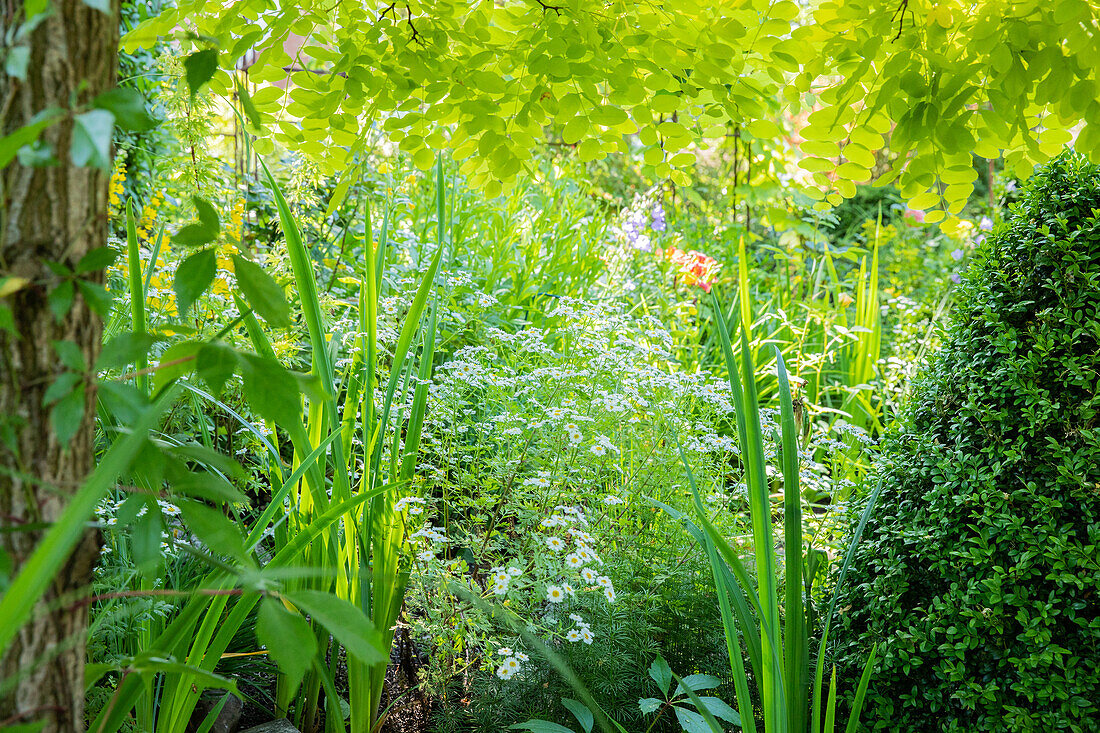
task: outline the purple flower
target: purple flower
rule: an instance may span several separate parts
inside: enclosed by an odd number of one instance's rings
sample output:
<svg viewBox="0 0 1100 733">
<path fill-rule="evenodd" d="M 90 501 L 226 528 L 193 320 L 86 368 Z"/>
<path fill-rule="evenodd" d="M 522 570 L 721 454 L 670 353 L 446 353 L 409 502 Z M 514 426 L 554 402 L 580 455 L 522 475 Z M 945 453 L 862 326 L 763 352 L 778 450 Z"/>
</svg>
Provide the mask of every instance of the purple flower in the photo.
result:
<svg viewBox="0 0 1100 733">
<path fill-rule="evenodd" d="M 1017 184 L 1015 180 L 1010 180 L 1006 183 L 1005 188 L 1007 192 L 1014 192 L 1017 188 Z"/>
<path fill-rule="evenodd" d="M 979 223 L 979 229 L 984 232 L 991 231 L 993 227 L 993 221 L 987 216 L 983 216 Z"/>
<path fill-rule="evenodd" d="M 986 237 L 987 236 L 983 233 L 979 233 L 975 239 L 975 244 L 981 245 L 980 244 L 985 241 Z"/>
<path fill-rule="evenodd" d="M 665 212 L 660 202 L 655 202 L 652 207 L 650 213 L 651 218 L 650 227 L 657 232 L 661 232 L 667 229 L 666 217 Z"/>
<path fill-rule="evenodd" d="M 964 253 L 962 249 L 957 249 L 951 252 L 951 257 L 956 261 L 960 261 L 964 257 Z"/>
<path fill-rule="evenodd" d="M 958 284 L 961 282 L 961 277 L 957 272 L 951 274 L 950 279 L 951 279 L 953 283 Z"/>
</svg>

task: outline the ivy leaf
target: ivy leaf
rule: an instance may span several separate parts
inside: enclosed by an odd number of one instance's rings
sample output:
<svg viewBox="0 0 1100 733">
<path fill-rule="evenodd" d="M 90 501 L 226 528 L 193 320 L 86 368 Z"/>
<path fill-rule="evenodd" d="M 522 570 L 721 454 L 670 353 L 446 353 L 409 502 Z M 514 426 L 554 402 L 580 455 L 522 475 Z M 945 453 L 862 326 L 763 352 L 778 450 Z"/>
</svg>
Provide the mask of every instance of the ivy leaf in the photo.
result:
<svg viewBox="0 0 1100 733">
<path fill-rule="evenodd" d="M 109 111 L 122 129 L 137 132 L 149 130 L 157 126 L 157 121 L 148 113 L 143 95 L 135 89 L 118 87 L 98 95 L 92 102 L 93 107 Z"/>
<path fill-rule="evenodd" d="M 103 109 L 94 109 L 75 116 L 74 121 L 70 154 L 72 162 L 77 167 L 89 166 L 107 170 L 110 165 L 110 147 L 114 131 L 115 117 L 111 112 Z"/>
<path fill-rule="evenodd" d="M 185 77 L 192 99 L 200 88 L 212 78 L 218 67 L 218 53 L 216 49 L 208 49 L 192 53 L 184 59 Z"/>
<path fill-rule="evenodd" d="M 78 384 L 75 388 L 58 400 L 50 412 L 50 424 L 60 444 L 67 446 L 78 430 L 84 418 L 85 408 L 85 389 L 83 384 Z"/>
<path fill-rule="evenodd" d="M 377 648 L 382 644 L 379 635 L 361 609 L 345 600 L 326 592 L 311 590 L 303 590 L 286 594 L 287 599 L 305 611 L 329 631 L 336 640 L 345 647 L 349 655 L 366 664 L 374 664 L 384 661 L 387 657 Z"/>
<path fill-rule="evenodd" d="M 191 305 L 204 293 L 213 281 L 216 274 L 216 254 L 213 248 L 203 250 L 188 257 L 178 266 L 173 283 L 180 319 L 184 318 Z"/>
<path fill-rule="evenodd" d="M 216 396 L 222 392 L 225 384 L 232 375 L 238 363 L 236 351 L 222 342 L 216 341 L 209 343 L 203 344 L 198 351 L 196 362 L 196 370 L 198 375 L 207 385 Z"/>
<path fill-rule="evenodd" d="M 256 632 L 258 641 L 267 648 L 268 655 L 288 678 L 288 689 L 296 689 L 310 666 L 317 652 L 317 640 L 308 622 L 298 614 L 290 612 L 277 601 L 269 597 L 264 597 L 257 615 Z"/>
<path fill-rule="evenodd" d="M 253 310 L 261 316 L 274 328 L 285 328 L 290 326 L 290 307 L 286 300 L 283 290 L 260 266 L 238 255 L 233 255 L 234 269 L 238 284 Z"/>
</svg>

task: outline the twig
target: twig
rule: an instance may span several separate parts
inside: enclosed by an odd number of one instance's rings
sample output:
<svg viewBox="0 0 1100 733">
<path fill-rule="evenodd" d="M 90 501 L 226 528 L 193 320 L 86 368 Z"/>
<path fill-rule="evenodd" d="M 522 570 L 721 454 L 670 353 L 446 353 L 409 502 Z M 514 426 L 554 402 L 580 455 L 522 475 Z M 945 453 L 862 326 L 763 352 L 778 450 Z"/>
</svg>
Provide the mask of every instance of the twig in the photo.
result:
<svg viewBox="0 0 1100 733">
<path fill-rule="evenodd" d="M 904 14 L 907 9 L 908 3 L 909 0 L 901 0 L 899 5 L 891 17 L 891 22 L 893 22 L 896 17 L 898 20 L 898 33 L 892 40 L 895 42 L 901 38 L 904 26 Z"/>
</svg>

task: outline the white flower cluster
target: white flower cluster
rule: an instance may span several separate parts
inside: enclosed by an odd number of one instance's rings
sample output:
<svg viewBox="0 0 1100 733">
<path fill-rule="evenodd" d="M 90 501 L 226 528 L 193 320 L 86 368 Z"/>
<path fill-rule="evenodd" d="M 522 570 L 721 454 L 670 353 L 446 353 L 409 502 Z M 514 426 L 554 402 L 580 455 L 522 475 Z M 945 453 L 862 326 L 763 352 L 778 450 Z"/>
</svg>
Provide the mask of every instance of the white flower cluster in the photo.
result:
<svg viewBox="0 0 1100 733">
<path fill-rule="evenodd" d="M 498 650 L 498 655 L 503 657 L 502 662 L 496 671 L 496 675 L 503 680 L 509 680 L 522 670 L 521 663 L 529 661 L 529 657 L 525 653 L 519 652 L 515 652 L 509 648 L 505 647 Z"/>
<path fill-rule="evenodd" d="M 517 567 L 498 567 L 492 568 L 490 576 L 492 583 L 490 590 L 496 595 L 505 595 L 513 578 L 522 577 L 523 571 Z"/>
<path fill-rule="evenodd" d="M 574 613 L 570 615 L 570 619 L 574 621 L 575 625 L 573 629 L 569 630 L 566 635 L 566 639 L 571 642 L 582 642 L 589 645 L 593 643 L 594 639 L 594 635 L 591 630 L 590 625 L 578 614 Z"/>
</svg>

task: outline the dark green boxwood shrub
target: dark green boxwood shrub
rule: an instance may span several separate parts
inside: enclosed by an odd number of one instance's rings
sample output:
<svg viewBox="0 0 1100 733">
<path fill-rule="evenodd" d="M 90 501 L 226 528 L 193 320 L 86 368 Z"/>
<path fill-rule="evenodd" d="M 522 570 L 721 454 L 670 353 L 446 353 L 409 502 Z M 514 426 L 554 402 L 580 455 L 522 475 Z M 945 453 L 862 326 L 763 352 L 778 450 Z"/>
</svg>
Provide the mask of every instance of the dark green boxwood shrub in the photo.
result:
<svg viewBox="0 0 1100 733">
<path fill-rule="evenodd" d="M 1006 219 L 981 246 L 959 290 L 958 303 L 942 349 L 933 358 L 916 385 L 907 412 L 885 441 L 875 480 L 882 481 L 882 495 L 856 555 L 838 617 L 836 659 L 852 688 L 873 641 L 881 644 L 862 724 L 873 731 L 1100 731 L 1100 169 L 1069 151 L 1038 172 Z"/>
</svg>

